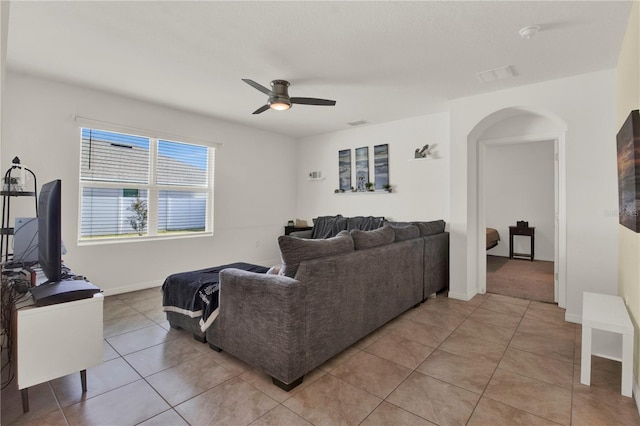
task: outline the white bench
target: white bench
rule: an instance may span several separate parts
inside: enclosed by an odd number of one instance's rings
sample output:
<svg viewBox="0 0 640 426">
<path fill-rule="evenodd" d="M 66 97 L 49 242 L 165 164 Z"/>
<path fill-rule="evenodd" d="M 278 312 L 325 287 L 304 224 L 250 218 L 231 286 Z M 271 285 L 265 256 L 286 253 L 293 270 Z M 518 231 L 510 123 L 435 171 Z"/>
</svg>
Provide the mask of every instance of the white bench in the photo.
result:
<svg viewBox="0 0 640 426">
<path fill-rule="evenodd" d="M 633 369 L 632 365 L 633 355 L 634 329 L 625 305 L 621 297 L 587 292 L 583 292 L 582 334 L 581 369 L 581 384 L 590 385 L 591 371 L 591 355 L 598 356 L 622 362 L 622 370 L 621 391 L 622 395 L 632 397 L 632 387 Z M 592 340 L 592 333 L 593 329 L 622 334 L 622 348 L 609 348 L 605 351 L 595 349 Z M 610 349 L 619 349 L 611 354 Z"/>
</svg>

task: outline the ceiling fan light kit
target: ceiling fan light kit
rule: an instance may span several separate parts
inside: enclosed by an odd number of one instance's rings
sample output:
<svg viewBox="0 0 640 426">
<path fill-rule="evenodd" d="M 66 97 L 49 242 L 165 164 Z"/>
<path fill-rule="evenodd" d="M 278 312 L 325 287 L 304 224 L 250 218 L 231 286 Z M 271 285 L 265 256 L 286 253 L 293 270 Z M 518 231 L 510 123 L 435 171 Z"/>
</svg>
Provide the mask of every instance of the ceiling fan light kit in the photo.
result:
<svg viewBox="0 0 640 426">
<path fill-rule="evenodd" d="M 290 83 L 284 80 L 275 80 L 271 82 L 271 88 L 272 95 L 270 95 L 268 100 L 268 104 L 270 108 L 278 111 L 282 111 L 287 110 L 291 107 L 291 103 L 290 98 L 288 94 L 288 87 Z"/>
<path fill-rule="evenodd" d="M 288 91 L 289 82 L 285 80 L 273 80 L 271 83 L 271 90 L 250 79 L 241 79 L 246 83 L 265 94 L 269 96 L 267 104 L 257 109 L 253 114 L 260 114 L 268 109 L 272 109 L 282 111 L 290 109 L 293 104 L 297 104 L 323 106 L 334 106 L 337 101 L 314 98 L 290 97 Z"/>
<path fill-rule="evenodd" d="M 269 106 L 270 108 L 275 110 L 282 111 L 289 109 L 292 105 L 283 101 L 274 101 L 276 102 L 269 101 Z"/>
</svg>

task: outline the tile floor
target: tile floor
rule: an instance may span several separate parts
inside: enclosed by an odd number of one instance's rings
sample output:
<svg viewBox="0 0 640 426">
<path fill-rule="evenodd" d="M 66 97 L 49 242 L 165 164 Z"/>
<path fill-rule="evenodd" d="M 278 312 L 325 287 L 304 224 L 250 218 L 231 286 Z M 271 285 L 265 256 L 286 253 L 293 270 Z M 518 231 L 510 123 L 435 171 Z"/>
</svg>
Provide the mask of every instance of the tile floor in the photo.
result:
<svg viewBox="0 0 640 426">
<path fill-rule="evenodd" d="M 420 305 L 353 345 L 306 376 L 303 383 L 288 394 L 271 384 L 269 378 L 228 354 L 214 352 L 183 331 L 171 330 L 163 315 L 158 288 L 105 298 L 104 312 L 104 363 L 88 371 L 88 392 L 82 395 L 78 373 L 30 388 L 31 411 L 24 416 L 21 411 L 20 395 L 15 386 L 2 392 L 2 424 L 65 425 L 202 425 L 206 424 L 237 425 L 432 425 L 557 425 L 640 425 L 640 418 L 633 400 L 620 395 L 620 363 L 593 357 L 591 388 L 579 384 L 581 327 L 564 321 L 564 311 L 552 305 L 495 295 L 481 295 L 466 303 L 440 296 Z"/>
</svg>

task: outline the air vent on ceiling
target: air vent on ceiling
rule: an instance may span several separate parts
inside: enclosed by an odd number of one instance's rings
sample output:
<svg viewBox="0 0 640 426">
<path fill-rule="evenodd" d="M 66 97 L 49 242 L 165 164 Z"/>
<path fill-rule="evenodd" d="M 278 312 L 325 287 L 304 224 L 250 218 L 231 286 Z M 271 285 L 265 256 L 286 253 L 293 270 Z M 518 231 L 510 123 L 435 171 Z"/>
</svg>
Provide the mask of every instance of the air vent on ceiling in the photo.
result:
<svg viewBox="0 0 640 426">
<path fill-rule="evenodd" d="M 476 76 L 480 82 L 484 83 L 499 80 L 510 78 L 514 77 L 514 73 L 511 66 L 504 66 L 494 69 L 480 72 L 476 74 Z"/>
<path fill-rule="evenodd" d="M 357 120 L 359 121 L 348 122 L 347 124 L 350 126 L 359 126 L 367 124 L 369 124 L 369 122 L 364 120 Z"/>
</svg>

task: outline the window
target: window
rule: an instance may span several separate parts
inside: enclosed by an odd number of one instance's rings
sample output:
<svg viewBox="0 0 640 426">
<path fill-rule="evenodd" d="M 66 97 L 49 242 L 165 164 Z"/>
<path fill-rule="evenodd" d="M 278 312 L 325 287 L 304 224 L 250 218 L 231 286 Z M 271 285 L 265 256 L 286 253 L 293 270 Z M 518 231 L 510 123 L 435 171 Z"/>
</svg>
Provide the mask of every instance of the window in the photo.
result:
<svg viewBox="0 0 640 426">
<path fill-rule="evenodd" d="M 159 237 L 206 234 L 212 229 L 213 180 L 212 175 L 213 148 L 173 141 L 87 128 L 81 128 L 81 167 L 80 178 L 81 200 L 80 241 L 113 240 L 146 237 Z"/>
</svg>

